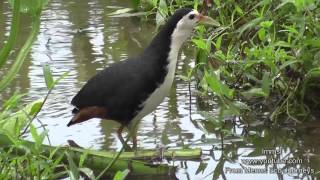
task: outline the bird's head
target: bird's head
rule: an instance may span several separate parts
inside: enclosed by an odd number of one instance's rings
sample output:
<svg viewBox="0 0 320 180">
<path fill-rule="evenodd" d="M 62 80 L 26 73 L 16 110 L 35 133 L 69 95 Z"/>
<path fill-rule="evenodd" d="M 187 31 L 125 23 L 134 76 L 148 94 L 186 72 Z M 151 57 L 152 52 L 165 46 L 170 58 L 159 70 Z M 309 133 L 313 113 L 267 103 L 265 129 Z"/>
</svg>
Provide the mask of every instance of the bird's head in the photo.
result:
<svg viewBox="0 0 320 180">
<path fill-rule="evenodd" d="M 180 44 L 186 40 L 191 34 L 193 30 L 197 25 L 202 24 L 210 24 L 215 26 L 219 26 L 219 23 L 210 17 L 208 16 L 203 15 L 196 10 L 187 8 L 182 8 L 175 11 L 175 12 L 168 21 L 167 23 L 172 25 L 174 30 L 173 29 L 172 36 L 173 40 L 178 42 Z"/>
<path fill-rule="evenodd" d="M 177 23 L 176 28 L 181 29 L 191 29 L 195 28 L 198 24 L 210 24 L 215 26 L 219 26 L 219 23 L 210 17 L 208 16 L 203 15 L 196 10 L 187 8 L 177 9 L 176 11 L 173 16 L 173 17 L 177 16 L 179 20 Z M 179 18 L 180 16 L 180 20 Z"/>
</svg>

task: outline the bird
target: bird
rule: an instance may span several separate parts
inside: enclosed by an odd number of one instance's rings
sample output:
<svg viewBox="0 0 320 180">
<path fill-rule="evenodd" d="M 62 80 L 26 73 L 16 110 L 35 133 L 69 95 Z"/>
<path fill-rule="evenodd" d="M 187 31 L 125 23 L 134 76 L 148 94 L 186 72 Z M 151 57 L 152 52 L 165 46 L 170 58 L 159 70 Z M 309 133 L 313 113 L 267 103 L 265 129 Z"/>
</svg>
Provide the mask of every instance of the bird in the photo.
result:
<svg viewBox="0 0 320 180">
<path fill-rule="evenodd" d="M 190 37 L 195 27 L 200 23 L 208 23 L 218 25 L 218 23 L 210 17 L 203 15 L 196 10 L 188 8 L 182 8 L 176 10 L 151 41 L 149 45 L 138 55 L 113 64 L 98 73 L 90 79 L 87 82 L 73 98 L 71 103 L 75 108 L 71 111 L 74 115 L 67 125 L 68 127 L 88 120 L 94 118 L 98 118 L 118 121 L 121 125 L 117 132 L 118 136 L 123 144 L 122 130 L 125 126 L 132 131 L 133 146 L 137 146 L 136 132 L 138 128 L 133 128 L 133 124 L 137 124 L 143 117 L 153 112 L 156 108 L 164 99 L 168 95 L 174 79 L 179 50 L 184 42 Z"/>
</svg>

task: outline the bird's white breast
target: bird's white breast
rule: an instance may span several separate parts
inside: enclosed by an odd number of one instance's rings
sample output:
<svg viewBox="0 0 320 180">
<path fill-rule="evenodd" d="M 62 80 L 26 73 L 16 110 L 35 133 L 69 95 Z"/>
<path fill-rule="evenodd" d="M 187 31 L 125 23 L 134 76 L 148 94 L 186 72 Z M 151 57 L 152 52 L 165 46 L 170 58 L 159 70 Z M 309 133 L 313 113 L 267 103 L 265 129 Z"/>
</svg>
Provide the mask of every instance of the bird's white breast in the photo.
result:
<svg viewBox="0 0 320 180">
<path fill-rule="evenodd" d="M 168 71 L 163 83 L 159 85 L 159 86 L 147 99 L 143 104 L 143 108 L 142 109 L 135 117 L 131 122 L 131 124 L 134 124 L 142 118 L 150 113 L 155 110 L 157 106 L 161 103 L 168 94 L 171 88 L 174 79 L 176 66 L 178 57 L 178 53 L 180 48 L 185 40 L 190 35 L 191 31 L 183 31 L 176 29 L 175 29 L 171 37 L 172 41 L 170 47 L 170 51 L 168 55 L 168 59 L 169 64 L 167 65 L 167 69 Z"/>
</svg>

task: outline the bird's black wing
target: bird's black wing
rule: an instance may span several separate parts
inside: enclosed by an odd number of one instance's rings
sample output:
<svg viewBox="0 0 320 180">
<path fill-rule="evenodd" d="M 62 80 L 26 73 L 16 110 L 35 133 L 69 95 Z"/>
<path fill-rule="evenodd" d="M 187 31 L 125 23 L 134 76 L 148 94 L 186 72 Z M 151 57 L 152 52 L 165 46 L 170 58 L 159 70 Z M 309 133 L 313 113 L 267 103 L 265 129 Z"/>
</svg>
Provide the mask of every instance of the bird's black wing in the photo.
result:
<svg viewBox="0 0 320 180">
<path fill-rule="evenodd" d="M 89 80 L 73 99 L 71 103 L 79 109 L 90 106 L 102 106 L 106 108 L 108 113 L 109 118 L 122 121 L 127 121 L 134 117 L 136 111 L 141 108 L 140 104 L 145 101 L 150 94 L 157 88 L 159 81 L 163 80 L 163 72 L 159 72 L 164 69 L 153 67 L 157 66 L 156 61 L 147 61 L 140 58 L 136 58 L 119 62 L 114 64 L 100 72 Z"/>
</svg>

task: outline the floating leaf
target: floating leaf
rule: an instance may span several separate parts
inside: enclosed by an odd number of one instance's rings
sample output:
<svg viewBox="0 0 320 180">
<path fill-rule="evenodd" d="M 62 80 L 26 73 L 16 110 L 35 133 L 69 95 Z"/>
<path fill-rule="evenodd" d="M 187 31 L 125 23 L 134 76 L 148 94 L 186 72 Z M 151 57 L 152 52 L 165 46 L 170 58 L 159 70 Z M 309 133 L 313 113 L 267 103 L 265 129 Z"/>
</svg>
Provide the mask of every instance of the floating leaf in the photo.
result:
<svg viewBox="0 0 320 180">
<path fill-rule="evenodd" d="M 113 12 L 108 14 L 110 16 L 118 15 L 122 14 L 127 13 L 133 10 L 132 8 L 122 8 L 124 9 L 119 9 Z"/>
<path fill-rule="evenodd" d="M 136 12 L 134 13 L 125 13 L 114 15 L 108 16 L 110 17 L 117 18 L 126 17 L 130 17 L 143 16 L 147 15 L 147 12 Z"/>
</svg>

